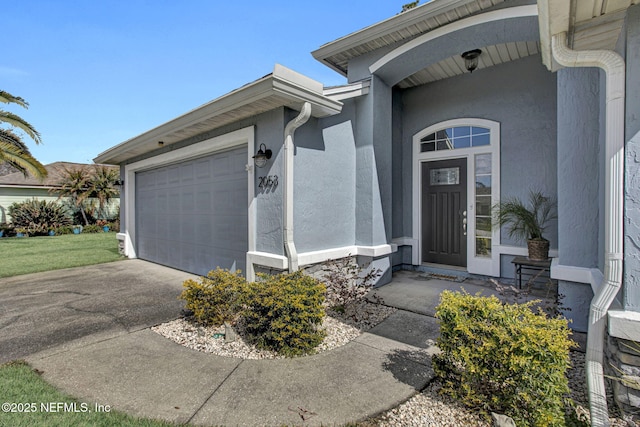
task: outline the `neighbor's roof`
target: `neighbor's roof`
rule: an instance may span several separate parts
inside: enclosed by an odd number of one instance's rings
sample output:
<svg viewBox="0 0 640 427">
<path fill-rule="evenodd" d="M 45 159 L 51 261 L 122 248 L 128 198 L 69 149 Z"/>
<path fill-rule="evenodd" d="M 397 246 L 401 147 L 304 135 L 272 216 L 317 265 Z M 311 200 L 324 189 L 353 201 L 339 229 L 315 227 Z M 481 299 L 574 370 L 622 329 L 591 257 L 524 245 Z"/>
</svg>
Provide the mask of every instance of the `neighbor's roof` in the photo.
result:
<svg viewBox="0 0 640 427">
<path fill-rule="evenodd" d="M 40 188 L 53 188 L 58 187 L 58 183 L 62 178 L 65 169 L 88 168 L 93 171 L 98 167 L 105 166 L 118 171 L 118 167 L 94 164 L 85 164 L 66 162 L 55 162 L 44 166 L 48 174 L 46 178 L 43 180 L 29 176 L 25 177 L 23 173 L 17 172 L 2 176 L 0 176 L 0 187 L 17 187 Z"/>
<path fill-rule="evenodd" d="M 171 144 L 243 119 L 285 106 L 299 111 L 305 102 L 311 102 L 313 117 L 324 117 L 339 113 L 342 108 L 342 102 L 323 96 L 323 84 L 276 63 L 272 73 L 251 83 L 233 91 L 142 134 L 113 147 L 98 155 L 94 160 L 98 163 L 117 164 L 157 149 L 161 140 L 164 147 Z"/>
<path fill-rule="evenodd" d="M 506 0 L 435 0 L 414 8 L 402 13 L 326 44 L 311 53 L 316 59 L 345 76 L 347 75 L 349 61 L 356 57 L 399 42 L 411 39 L 445 25 L 482 11 L 504 2 Z"/>
</svg>

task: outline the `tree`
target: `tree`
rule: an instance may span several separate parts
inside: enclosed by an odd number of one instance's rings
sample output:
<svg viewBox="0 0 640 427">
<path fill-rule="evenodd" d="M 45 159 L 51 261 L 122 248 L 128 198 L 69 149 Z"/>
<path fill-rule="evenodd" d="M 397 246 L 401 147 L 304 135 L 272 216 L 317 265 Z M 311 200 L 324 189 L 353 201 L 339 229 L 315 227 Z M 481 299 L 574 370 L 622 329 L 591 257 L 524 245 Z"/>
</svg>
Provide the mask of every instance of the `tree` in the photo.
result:
<svg viewBox="0 0 640 427">
<path fill-rule="evenodd" d="M 90 176 L 86 168 L 70 168 L 64 167 L 61 176 L 62 176 L 58 184 L 58 188 L 51 189 L 58 194 L 58 199 L 65 197 L 67 197 L 75 207 L 79 209 L 86 225 L 90 225 L 84 208 L 85 201 L 89 198 L 91 193 L 90 188 Z"/>
<path fill-rule="evenodd" d="M 99 214 L 104 218 L 106 214 L 105 210 L 111 200 L 116 199 L 119 195 L 119 191 L 116 187 L 115 183 L 119 177 L 117 170 L 100 165 L 95 170 L 95 171 L 89 180 L 90 193 L 90 197 L 97 199 L 99 204 Z"/>
<path fill-rule="evenodd" d="M 0 128 L 0 160 L 8 163 L 26 175 L 29 173 L 35 177 L 40 178 L 46 177 L 47 172 L 43 165 L 32 156 L 27 147 L 20 136 L 12 130 Z M 38 144 L 41 144 L 41 137 L 34 127 L 19 116 L 7 111 L 0 109 L 0 124 L 7 124 L 22 131 Z M 0 102 L 7 104 L 15 104 L 28 109 L 28 103 L 23 99 L 0 90 Z"/>
<path fill-rule="evenodd" d="M 75 208 L 79 210 L 86 225 L 89 225 L 89 220 L 87 214 L 87 206 L 90 199 L 97 199 L 99 207 L 98 214 L 104 217 L 106 213 L 106 209 L 110 201 L 118 197 L 119 193 L 115 183 L 118 178 L 118 171 L 100 164 L 93 169 L 89 166 L 70 168 L 64 167 L 61 173 L 61 177 L 57 188 L 53 188 L 51 191 L 57 193 L 59 199 L 65 197 L 69 199 Z"/>
<path fill-rule="evenodd" d="M 401 13 L 405 12 L 414 8 L 418 6 L 420 0 L 417 0 L 403 5 Z"/>
</svg>

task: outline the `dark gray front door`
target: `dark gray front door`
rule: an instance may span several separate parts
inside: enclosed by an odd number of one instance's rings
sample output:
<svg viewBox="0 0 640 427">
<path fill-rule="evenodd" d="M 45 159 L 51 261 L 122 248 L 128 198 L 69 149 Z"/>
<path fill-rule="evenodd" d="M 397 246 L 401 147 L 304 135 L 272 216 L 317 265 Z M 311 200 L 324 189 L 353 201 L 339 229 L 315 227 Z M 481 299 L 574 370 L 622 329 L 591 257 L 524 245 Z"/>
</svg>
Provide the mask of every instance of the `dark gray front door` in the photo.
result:
<svg viewBox="0 0 640 427">
<path fill-rule="evenodd" d="M 247 161 L 247 146 L 232 150 L 136 173 L 136 248 L 138 257 L 147 260 L 197 274 L 204 275 L 216 267 L 245 270 L 245 261 L 248 248 L 248 188 L 246 167 Z"/>
<path fill-rule="evenodd" d="M 466 158 L 427 162 L 422 163 L 422 261 L 426 262 L 466 267 L 467 250 L 466 245 L 466 222 L 467 196 L 466 191 L 467 183 Z"/>
</svg>

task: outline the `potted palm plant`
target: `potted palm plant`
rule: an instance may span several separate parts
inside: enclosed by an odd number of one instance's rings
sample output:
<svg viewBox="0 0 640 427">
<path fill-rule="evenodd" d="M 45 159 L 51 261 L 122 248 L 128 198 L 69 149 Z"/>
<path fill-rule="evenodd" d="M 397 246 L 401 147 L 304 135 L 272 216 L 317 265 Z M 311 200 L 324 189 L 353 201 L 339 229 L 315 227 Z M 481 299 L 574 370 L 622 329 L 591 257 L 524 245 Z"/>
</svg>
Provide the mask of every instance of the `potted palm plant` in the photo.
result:
<svg viewBox="0 0 640 427">
<path fill-rule="evenodd" d="M 527 241 L 529 259 L 534 260 L 548 260 L 549 242 L 543 235 L 549 222 L 557 218 L 555 200 L 539 191 L 531 190 L 529 194 L 529 204 L 525 205 L 519 198 L 513 197 L 494 206 L 494 224 L 501 226 L 506 226 L 510 237 Z"/>
</svg>

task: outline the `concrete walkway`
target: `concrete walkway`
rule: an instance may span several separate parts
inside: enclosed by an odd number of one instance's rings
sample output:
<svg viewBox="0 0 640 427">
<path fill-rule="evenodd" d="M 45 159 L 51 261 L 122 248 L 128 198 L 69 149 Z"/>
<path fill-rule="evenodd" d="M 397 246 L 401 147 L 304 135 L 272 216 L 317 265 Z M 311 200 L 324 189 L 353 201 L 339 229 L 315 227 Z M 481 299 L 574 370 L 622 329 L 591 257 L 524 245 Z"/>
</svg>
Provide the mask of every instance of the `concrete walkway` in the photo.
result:
<svg viewBox="0 0 640 427">
<path fill-rule="evenodd" d="M 418 273 L 399 272 L 392 283 L 379 289 L 386 303 L 401 308 L 378 326 L 345 346 L 325 353 L 301 358 L 278 360 L 245 360 L 221 357 L 188 349 L 164 338 L 145 328 L 121 328 L 109 329 L 30 355 L 26 359 L 33 367 L 43 372 L 43 377 L 63 391 L 76 397 L 82 402 L 104 404 L 134 415 L 197 425 L 254 426 L 309 425 L 340 425 L 372 416 L 396 406 L 424 387 L 434 377 L 429 363 L 438 333 L 437 321 L 432 316 L 440 291 L 446 288 L 460 290 L 460 283 L 422 278 Z M 465 286 L 471 294 L 477 289 Z"/>
</svg>

